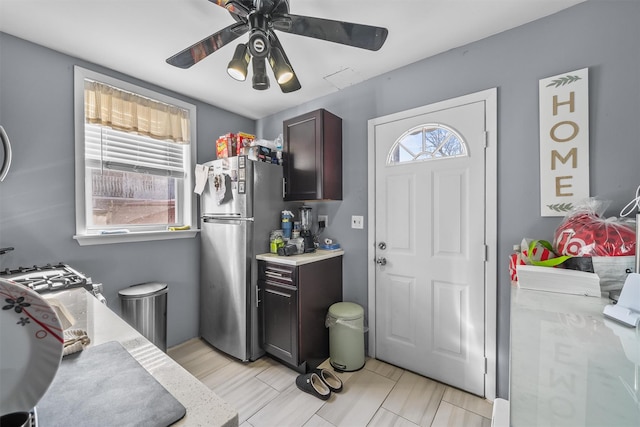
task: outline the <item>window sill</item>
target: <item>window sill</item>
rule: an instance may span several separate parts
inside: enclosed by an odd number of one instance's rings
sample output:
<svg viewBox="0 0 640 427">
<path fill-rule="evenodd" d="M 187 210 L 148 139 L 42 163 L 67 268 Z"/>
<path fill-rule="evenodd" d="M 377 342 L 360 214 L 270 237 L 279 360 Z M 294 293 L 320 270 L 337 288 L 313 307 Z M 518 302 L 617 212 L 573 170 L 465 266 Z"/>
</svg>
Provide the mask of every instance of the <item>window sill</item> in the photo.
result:
<svg viewBox="0 0 640 427">
<path fill-rule="evenodd" d="M 74 235 L 73 238 L 77 241 L 80 246 L 84 246 L 108 244 L 132 242 L 154 241 L 189 238 L 195 237 L 200 230 L 198 229 L 193 229 L 182 231 L 162 231 L 140 232 L 135 232 L 120 234 L 94 234 Z"/>
</svg>

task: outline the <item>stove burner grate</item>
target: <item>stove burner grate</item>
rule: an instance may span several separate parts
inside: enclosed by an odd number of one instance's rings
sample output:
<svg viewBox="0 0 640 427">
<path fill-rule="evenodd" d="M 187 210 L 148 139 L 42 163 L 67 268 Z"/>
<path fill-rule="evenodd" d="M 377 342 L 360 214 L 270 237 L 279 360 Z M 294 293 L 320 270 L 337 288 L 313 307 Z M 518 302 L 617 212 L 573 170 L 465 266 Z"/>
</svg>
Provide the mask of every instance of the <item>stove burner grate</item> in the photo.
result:
<svg viewBox="0 0 640 427">
<path fill-rule="evenodd" d="M 0 272 L 0 277 L 11 280 L 17 283 L 25 286 L 39 293 L 47 292 L 76 287 L 84 287 L 91 290 L 91 279 L 62 262 L 57 264 L 47 264 L 43 266 L 21 267 L 14 269 L 7 268 Z"/>
</svg>

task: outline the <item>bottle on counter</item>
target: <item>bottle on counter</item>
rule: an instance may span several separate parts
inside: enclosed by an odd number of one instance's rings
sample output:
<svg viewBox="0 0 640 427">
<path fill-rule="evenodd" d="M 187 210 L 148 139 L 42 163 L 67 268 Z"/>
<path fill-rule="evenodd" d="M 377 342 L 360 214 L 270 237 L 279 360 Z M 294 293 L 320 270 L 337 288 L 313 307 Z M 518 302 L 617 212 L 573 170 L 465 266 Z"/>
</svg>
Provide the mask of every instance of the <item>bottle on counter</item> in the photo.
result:
<svg viewBox="0 0 640 427">
<path fill-rule="evenodd" d="M 292 212 L 287 210 L 283 210 L 281 214 L 281 223 L 283 234 L 283 239 L 288 240 L 292 238 L 292 225 L 293 216 Z"/>
</svg>

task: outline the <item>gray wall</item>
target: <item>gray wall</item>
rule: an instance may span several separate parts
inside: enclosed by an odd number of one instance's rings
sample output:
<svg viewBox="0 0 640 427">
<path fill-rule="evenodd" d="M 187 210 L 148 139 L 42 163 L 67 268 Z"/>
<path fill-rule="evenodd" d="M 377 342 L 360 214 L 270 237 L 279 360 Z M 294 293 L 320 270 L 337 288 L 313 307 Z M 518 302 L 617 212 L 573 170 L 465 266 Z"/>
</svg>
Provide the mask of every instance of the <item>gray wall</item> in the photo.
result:
<svg viewBox="0 0 640 427">
<path fill-rule="evenodd" d="M 364 215 L 367 227 L 367 120 L 492 87 L 498 87 L 498 179 L 498 211 L 499 395 L 507 396 L 509 297 L 508 257 L 512 245 L 523 237 L 550 238 L 560 219 L 539 217 L 538 160 L 538 79 L 586 67 L 590 69 L 591 194 L 613 201 L 609 213 L 615 216 L 640 184 L 640 24 L 640 2 L 632 0 L 598 1 L 591 0 L 563 12 L 419 62 L 339 92 L 261 120 L 255 123 L 216 108 L 192 101 L 198 106 L 199 162 L 213 158 L 215 137 L 228 131 L 254 129 L 261 138 L 273 138 L 282 132 L 283 119 L 323 107 L 343 118 L 344 201 L 314 203 L 315 213 L 329 213 L 330 226 L 324 235 L 337 237 L 347 251 L 344 260 L 344 298 L 367 306 L 367 238 L 365 230 L 352 230 L 349 225 L 350 215 Z M 197 335 L 197 300 L 198 240 L 124 244 L 81 248 L 71 238 L 74 232 L 72 66 L 77 64 L 138 83 L 145 84 L 0 33 L 0 120 L 12 138 L 15 154 L 12 172 L 0 187 L 0 246 L 15 246 L 18 250 L 0 258 L 1 267 L 64 260 L 93 276 L 95 282 L 104 282 L 111 307 L 117 305 L 117 290 L 130 284 L 151 280 L 164 280 L 170 284 L 169 345 Z M 33 126 L 34 116 L 43 125 Z"/>
<path fill-rule="evenodd" d="M 282 132 L 282 120 L 318 108 L 324 108 L 343 118 L 344 198 L 342 202 L 316 203 L 316 211 L 330 214 L 330 226 L 325 234 L 337 237 L 345 247 L 344 298 L 367 306 L 367 231 L 350 229 L 350 215 L 367 215 L 367 120 L 381 116 L 493 87 L 498 87 L 498 211 L 499 395 L 505 397 L 508 390 L 509 291 L 508 258 L 513 244 L 525 237 L 550 239 L 561 218 L 542 218 L 539 214 L 539 183 L 538 80 L 589 66 L 590 94 L 590 156 L 591 194 L 613 202 L 607 214 L 618 215 L 621 208 L 633 197 L 640 177 L 640 1 L 589 1 L 549 17 L 416 63 L 328 96 L 258 121 L 257 132 L 265 138 L 271 138 Z"/>
<path fill-rule="evenodd" d="M 0 269 L 63 261 L 92 277 L 94 283 L 103 283 L 109 306 L 119 313 L 118 290 L 133 284 L 150 281 L 160 281 L 169 284 L 168 307 L 168 345 L 174 345 L 196 336 L 198 331 L 199 238 L 151 242 L 129 243 L 81 247 L 72 237 L 75 232 L 73 78 L 73 66 L 77 65 L 113 76 L 181 99 L 197 106 L 198 162 L 215 159 L 215 141 L 218 136 L 230 131 L 255 132 L 254 121 L 184 97 L 120 74 L 76 59 L 0 32 L 0 121 L 10 137 L 13 148 L 13 163 L 10 173 L 0 187 L 0 247 L 14 246 L 16 250 L 0 256 Z"/>
</svg>

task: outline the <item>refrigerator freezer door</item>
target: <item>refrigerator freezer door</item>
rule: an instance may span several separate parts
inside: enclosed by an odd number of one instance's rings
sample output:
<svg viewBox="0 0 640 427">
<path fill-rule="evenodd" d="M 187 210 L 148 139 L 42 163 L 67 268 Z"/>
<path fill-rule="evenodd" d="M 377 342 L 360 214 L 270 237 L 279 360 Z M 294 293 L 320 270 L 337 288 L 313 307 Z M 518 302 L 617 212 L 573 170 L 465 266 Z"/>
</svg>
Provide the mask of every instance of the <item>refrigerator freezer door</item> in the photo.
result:
<svg viewBox="0 0 640 427">
<path fill-rule="evenodd" d="M 252 162 L 245 160 L 239 161 L 239 157 L 230 157 L 223 159 L 216 160 L 203 164 L 210 169 L 207 184 L 201 196 L 201 216 L 216 216 L 220 215 L 242 217 L 253 217 L 252 201 L 253 186 L 245 184 L 253 182 L 253 173 Z M 240 182 L 244 182 L 242 189 Z"/>
<path fill-rule="evenodd" d="M 251 299 L 249 282 L 251 263 L 249 247 L 252 235 L 252 222 L 243 220 L 219 220 L 203 218 L 201 240 L 202 250 L 200 284 L 200 333 L 203 339 L 220 350 L 243 361 L 249 360 L 251 349 L 250 338 L 247 333 L 248 327 L 253 321 L 249 303 Z"/>
<path fill-rule="evenodd" d="M 253 164 L 253 204 L 255 207 L 253 216 L 255 220 L 254 231 L 254 255 L 262 253 L 269 252 L 269 235 L 272 230 L 281 228 L 280 220 L 282 211 L 284 207 L 282 187 L 283 177 L 283 170 L 282 166 L 261 162 L 249 162 Z"/>
</svg>

